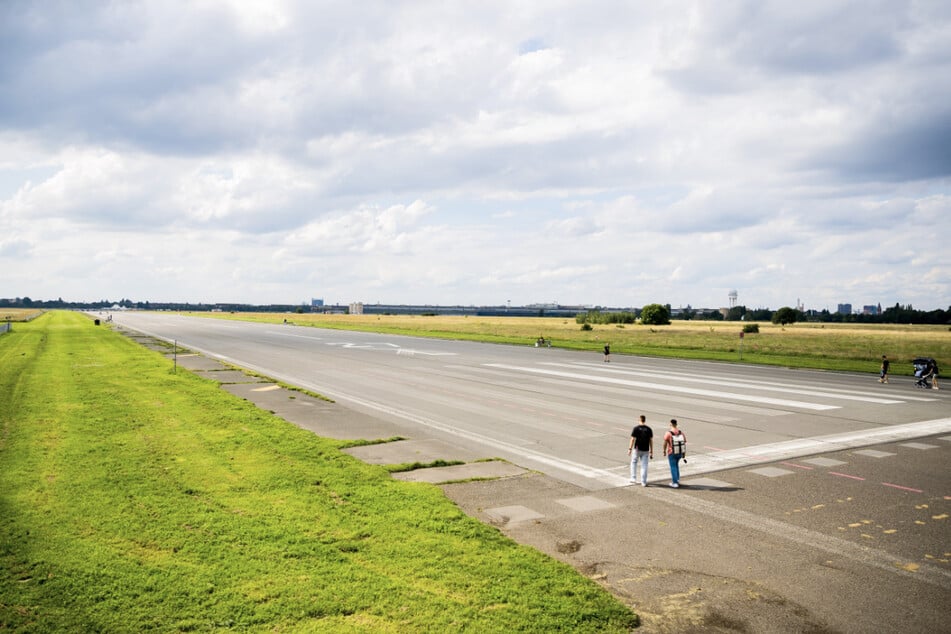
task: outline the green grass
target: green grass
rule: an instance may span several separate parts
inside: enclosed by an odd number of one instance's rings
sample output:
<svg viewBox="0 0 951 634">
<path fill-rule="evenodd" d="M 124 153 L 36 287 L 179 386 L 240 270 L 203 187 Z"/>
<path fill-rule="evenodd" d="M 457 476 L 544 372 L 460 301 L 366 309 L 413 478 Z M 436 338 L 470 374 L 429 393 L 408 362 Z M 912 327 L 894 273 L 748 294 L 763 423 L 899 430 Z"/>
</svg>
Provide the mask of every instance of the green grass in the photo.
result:
<svg viewBox="0 0 951 634">
<path fill-rule="evenodd" d="M 497 530 L 466 516 L 434 486 L 393 480 L 384 467 L 363 464 L 340 451 L 341 442 L 319 438 L 220 390 L 215 384 L 185 372 L 172 373 L 172 362 L 75 313 L 52 312 L 0 338 L 0 630 L 27 632 L 259 631 L 263 632 L 626 631 L 637 623 L 636 616 L 592 581 L 567 566 L 508 539 Z"/>
<path fill-rule="evenodd" d="M 238 313 L 189 313 L 198 316 L 276 323 L 281 323 L 285 318 L 294 325 L 370 331 L 414 336 L 531 345 L 541 336 L 552 339 L 553 347 L 600 352 L 606 342 L 610 344 L 612 354 L 621 354 L 699 359 L 792 367 L 873 373 L 877 374 L 882 353 L 891 359 L 891 374 L 908 376 L 913 372 L 911 361 L 916 356 L 934 356 L 942 370 L 951 367 L 951 329 L 947 326 L 882 324 L 840 324 L 800 323 L 784 326 L 759 322 L 759 332 L 745 334 L 741 342 L 739 334 L 747 322 L 675 321 L 669 326 L 622 325 L 594 325 L 592 330 L 583 332 L 574 319 L 556 318 L 434 316 L 402 315 L 353 315 Z"/>
</svg>

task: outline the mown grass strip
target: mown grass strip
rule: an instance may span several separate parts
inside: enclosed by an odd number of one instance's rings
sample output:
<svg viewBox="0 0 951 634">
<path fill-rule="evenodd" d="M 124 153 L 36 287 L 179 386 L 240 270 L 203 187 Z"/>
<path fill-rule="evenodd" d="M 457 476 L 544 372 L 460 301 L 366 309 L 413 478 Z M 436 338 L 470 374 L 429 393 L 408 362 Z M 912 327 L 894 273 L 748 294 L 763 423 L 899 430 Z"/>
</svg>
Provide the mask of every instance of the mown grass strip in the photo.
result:
<svg viewBox="0 0 951 634">
<path fill-rule="evenodd" d="M 241 630 L 354 632 L 457 631 L 628 631 L 637 618 L 590 579 L 460 512 L 436 487 L 393 480 L 385 469 L 361 463 L 338 450 L 342 443 L 317 437 L 220 390 L 215 384 L 185 372 L 173 373 L 171 362 L 76 314 L 55 311 L 0 338 L 0 630 L 40 632 L 108 632 Z"/>
</svg>

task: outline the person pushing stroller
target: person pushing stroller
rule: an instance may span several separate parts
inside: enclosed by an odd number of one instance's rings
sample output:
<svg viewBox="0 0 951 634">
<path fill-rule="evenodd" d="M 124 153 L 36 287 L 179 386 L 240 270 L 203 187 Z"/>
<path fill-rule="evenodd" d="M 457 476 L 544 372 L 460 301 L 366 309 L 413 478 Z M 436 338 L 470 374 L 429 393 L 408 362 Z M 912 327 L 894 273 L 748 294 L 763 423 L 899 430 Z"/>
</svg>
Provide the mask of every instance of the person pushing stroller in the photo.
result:
<svg viewBox="0 0 951 634">
<path fill-rule="evenodd" d="M 939 370 L 936 361 L 932 358 L 918 357 L 913 360 L 915 382 L 915 386 L 919 388 L 927 389 L 931 388 L 938 389 L 937 382 L 937 378 Z"/>
</svg>

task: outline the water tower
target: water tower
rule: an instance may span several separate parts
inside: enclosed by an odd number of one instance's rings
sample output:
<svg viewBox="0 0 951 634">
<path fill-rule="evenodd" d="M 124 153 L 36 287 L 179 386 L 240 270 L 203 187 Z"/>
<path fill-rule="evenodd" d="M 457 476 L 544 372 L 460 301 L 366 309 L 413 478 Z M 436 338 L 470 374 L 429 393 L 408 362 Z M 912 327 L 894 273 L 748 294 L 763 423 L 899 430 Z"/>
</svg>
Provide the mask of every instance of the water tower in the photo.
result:
<svg viewBox="0 0 951 634">
<path fill-rule="evenodd" d="M 736 289 L 730 291 L 728 295 L 729 301 L 729 307 L 734 308 L 737 302 L 738 294 Z"/>
</svg>

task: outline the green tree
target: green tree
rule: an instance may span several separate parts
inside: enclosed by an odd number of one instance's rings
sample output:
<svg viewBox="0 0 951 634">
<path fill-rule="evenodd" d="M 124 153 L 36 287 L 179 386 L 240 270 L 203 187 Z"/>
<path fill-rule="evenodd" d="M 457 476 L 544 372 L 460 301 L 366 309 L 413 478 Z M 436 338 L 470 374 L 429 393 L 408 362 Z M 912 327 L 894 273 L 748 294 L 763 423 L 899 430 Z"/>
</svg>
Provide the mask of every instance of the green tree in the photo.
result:
<svg viewBox="0 0 951 634">
<path fill-rule="evenodd" d="M 744 316 L 747 312 L 746 306 L 735 306 L 730 308 L 727 314 L 726 319 L 728 321 L 740 321 Z"/>
<path fill-rule="evenodd" d="M 666 325 L 670 324 L 670 310 L 665 306 L 656 303 L 644 306 L 641 311 L 641 323 L 651 325 Z"/>
<path fill-rule="evenodd" d="M 795 323 L 799 316 L 799 312 L 795 309 L 787 306 L 779 309 L 775 312 L 772 319 L 772 323 L 784 325 Z"/>
</svg>

